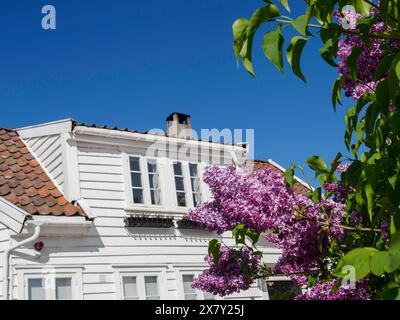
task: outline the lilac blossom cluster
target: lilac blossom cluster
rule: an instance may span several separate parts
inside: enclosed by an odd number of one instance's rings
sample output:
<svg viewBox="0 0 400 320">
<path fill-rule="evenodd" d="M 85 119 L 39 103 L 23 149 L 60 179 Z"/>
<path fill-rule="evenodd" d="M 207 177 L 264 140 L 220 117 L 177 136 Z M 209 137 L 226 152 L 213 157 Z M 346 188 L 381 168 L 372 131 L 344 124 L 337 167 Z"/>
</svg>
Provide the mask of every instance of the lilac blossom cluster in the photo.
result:
<svg viewBox="0 0 400 320">
<path fill-rule="evenodd" d="M 251 173 L 238 170 L 232 166 L 225 168 L 213 166 L 206 169 L 204 179 L 209 185 L 215 199 L 189 212 L 189 219 L 197 222 L 209 229 L 221 233 L 225 231 L 232 230 L 235 225 L 242 224 L 247 228 L 258 232 L 266 232 L 267 240 L 282 249 L 283 253 L 276 266 L 276 272 L 284 273 L 300 285 L 307 284 L 306 274 L 323 271 L 327 268 L 324 259 L 332 239 L 343 239 L 346 235 L 345 229 L 340 226 L 345 219 L 345 209 L 344 204 L 328 199 L 323 199 L 320 203 L 316 203 L 303 195 L 295 194 L 285 184 L 283 177 L 271 169 L 264 169 Z M 246 282 L 239 276 L 241 272 L 237 266 L 233 279 L 229 284 L 227 290 L 223 284 L 232 274 L 224 275 L 225 267 L 219 268 L 217 277 L 211 260 L 207 257 L 210 264 L 210 270 L 205 271 L 194 283 L 197 288 L 210 292 L 223 295 L 232 291 L 235 284 L 239 290 L 243 288 Z"/>
<path fill-rule="evenodd" d="M 342 286 L 338 287 L 336 291 L 332 289 L 338 280 L 331 280 L 324 283 L 319 283 L 308 289 L 306 293 L 295 297 L 295 300 L 369 300 L 373 297 L 368 293 L 367 286 L 367 280 L 359 281 L 355 284 L 355 288 L 351 288 L 350 286 Z"/>
<path fill-rule="evenodd" d="M 346 96 L 351 97 L 357 100 L 366 93 L 374 92 L 378 83 L 383 80 L 386 75 L 381 79 L 375 79 L 375 73 L 377 68 L 384 55 L 383 45 L 393 45 L 389 40 L 372 37 L 370 43 L 365 43 L 358 34 L 357 24 L 357 20 L 363 18 L 363 16 L 354 11 L 345 11 L 344 17 L 337 11 L 334 12 L 334 16 L 340 25 L 345 20 L 349 22 L 347 30 L 342 31 L 346 34 L 339 42 L 337 54 L 338 60 L 338 71 L 344 78 L 343 87 Z M 349 57 L 355 48 L 360 48 L 361 52 L 358 59 L 357 66 L 357 82 L 351 78 L 347 63 Z M 391 30 L 390 26 L 385 26 L 381 21 L 373 25 L 369 31 L 372 34 L 380 33 L 385 31 L 390 32 Z M 374 14 L 373 9 L 370 15 Z"/>
<path fill-rule="evenodd" d="M 253 280 L 249 273 L 256 273 L 258 269 L 260 258 L 258 255 L 254 255 L 245 246 L 239 250 L 235 250 L 224 246 L 220 248 L 220 258 L 217 266 L 215 265 L 213 256 L 209 255 L 205 257 L 205 261 L 210 265 L 209 269 L 204 271 L 195 280 L 192 284 L 192 287 L 204 291 L 217 295 L 225 296 L 243 290 L 247 290 L 253 282 Z M 243 268 L 247 268 L 248 273 L 243 273 Z"/>
</svg>

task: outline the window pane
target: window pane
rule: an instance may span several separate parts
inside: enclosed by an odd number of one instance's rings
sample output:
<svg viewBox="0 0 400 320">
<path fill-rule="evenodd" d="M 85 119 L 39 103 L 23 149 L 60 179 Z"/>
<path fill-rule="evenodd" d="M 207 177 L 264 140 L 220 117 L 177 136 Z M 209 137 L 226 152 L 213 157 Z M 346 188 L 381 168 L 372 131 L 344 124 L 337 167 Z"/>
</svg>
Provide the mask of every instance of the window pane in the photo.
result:
<svg viewBox="0 0 400 320">
<path fill-rule="evenodd" d="M 132 189 L 133 191 L 133 197 L 134 203 L 143 203 L 143 193 L 142 189 Z"/>
<path fill-rule="evenodd" d="M 184 181 L 182 177 L 175 177 L 175 183 L 177 192 L 178 191 L 184 191 Z"/>
<path fill-rule="evenodd" d="M 56 281 L 56 300 L 72 300 L 72 293 L 71 278 L 57 278 Z"/>
<path fill-rule="evenodd" d="M 191 285 L 193 281 L 194 277 L 193 275 L 183 275 L 183 286 L 185 298 L 185 300 L 195 300 L 197 299 L 197 295 L 195 289 L 192 288 Z"/>
<path fill-rule="evenodd" d="M 157 171 L 157 165 L 155 160 L 148 160 L 148 172 L 156 173 Z"/>
<path fill-rule="evenodd" d="M 270 300 L 292 300 L 293 297 L 301 293 L 301 290 L 299 286 L 295 283 L 291 281 L 267 281 L 266 284 L 267 284 L 267 288 Z"/>
<path fill-rule="evenodd" d="M 28 299 L 31 300 L 45 300 L 45 298 L 44 279 L 39 278 L 37 279 L 28 279 Z"/>
<path fill-rule="evenodd" d="M 178 206 L 180 206 L 185 207 L 186 205 L 186 200 L 185 193 L 183 192 L 177 192 L 177 200 Z"/>
<path fill-rule="evenodd" d="M 150 193 L 151 197 L 151 201 L 153 205 L 160 205 L 160 194 L 159 190 L 151 190 Z"/>
<path fill-rule="evenodd" d="M 201 193 L 193 193 L 193 202 L 195 207 L 196 207 L 202 203 L 202 197 Z"/>
<path fill-rule="evenodd" d="M 131 157 L 130 160 L 130 167 L 131 171 L 140 171 L 138 172 L 142 171 L 140 169 L 140 165 L 139 158 L 135 157 Z"/>
<path fill-rule="evenodd" d="M 195 192 L 200 192 L 200 179 L 198 178 L 191 178 L 192 191 Z"/>
<path fill-rule="evenodd" d="M 132 182 L 132 186 L 134 187 L 138 187 L 140 188 L 142 187 L 141 178 L 141 174 L 139 173 L 131 173 Z"/>
<path fill-rule="evenodd" d="M 190 176 L 193 177 L 198 177 L 197 168 L 197 164 L 189 164 Z"/>
<path fill-rule="evenodd" d="M 182 166 L 180 162 L 176 162 L 178 163 L 174 163 L 174 174 L 177 175 L 182 175 Z"/>
<path fill-rule="evenodd" d="M 124 299 L 127 300 L 138 300 L 137 288 L 136 277 L 123 277 L 123 283 Z"/>
<path fill-rule="evenodd" d="M 157 277 L 155 276 L 145 276 L 145 284 L 146 300 L 159 300 L 160 298 L 158 290 L 158 284 Z"/>
<path fill-rule="evenodd" d="M 156 174 L 149 174 L 149 180 L 150 188 L 153 189 L 158 189 L 159 187 L 158 175 Z"/>
</svg>

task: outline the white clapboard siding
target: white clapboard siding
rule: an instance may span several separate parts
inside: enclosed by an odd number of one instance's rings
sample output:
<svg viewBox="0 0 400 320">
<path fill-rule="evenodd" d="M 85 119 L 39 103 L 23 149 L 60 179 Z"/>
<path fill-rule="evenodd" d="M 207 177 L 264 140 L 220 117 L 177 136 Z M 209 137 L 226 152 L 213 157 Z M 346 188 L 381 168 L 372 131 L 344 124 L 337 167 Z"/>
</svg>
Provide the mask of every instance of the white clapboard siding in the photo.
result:
<svg viewBox="0 0 400 320">
<path fill-rule="evenodd" d="M 52 178 L 53 180 L 57 182 L 59 186 L 62 186 L 64 181 L 63 172 L 63 162 L 62 149 L 61 136 L 57 134 L 53 135 L 31 138 L 26 138 L 22 141 L 29 147 L 33 154 L 38 158 Z"/>
<path fill-rule="evenodd" d="M 4 251 L 9 247 L 10 243 L 10 240 L 9 231 L 4 225 L 0 223 L 0 294 L 1 300 L 3 297 L 3 271 Z"/>
<path fill-rule="evenodd" d="M 80 195 L 95 217 L 92 228 L 83 236 L 71 237 L 39 237 L 45 245 L 40 257 L 35 257 L 32 247 L 19 248 L 12 258 L 12 278 L 13 298 L 18 297 L 18 280 L 19 267 L 36 266 L 64 266 L 81 267 L 83 298 L 87 300 L 109 300 L 119 298 L 120 286 L 119 272 L 141 270 L 158 270 L 163 277 L 161 281 L 165 293 L 169 299 L 177 299 L 182 296 L 180 274 L 181 266 L 197 272 L 206 267 L 203 257 L 207 254 L 209 241 L 220 236 L 210 232 L 191 230 L 136 228 L 126 228 L 124 220 L 128 215 L 125 190 L 129 185 L 125 178 L 123 161 L 124 157 L 117 145 L 111 146 L 78 142 L 77 151 Z M 31 149 L 42 157 L 41 160 L 57 181 L 63 181 L 63 168 L 59 136 L 48 136 L 25 140 Z M 173 181 L 173 170 L 166 165 L 161 165 L 161 180 L 167 178 L 169 197 L 175 196 Z M 256 286 L 245 292 L 229 298 L 259 299 L 262 293 Z M 269 261 L 276 262 L 278 254 L 268 254 L 266 250 Z M 221 237 L 227 243 L 233 243 L 230 235 L 226 234 Z M 0 245 L 3 238 L 0 233 Z M 174 201 L 170 201 L 169 206 L 171 207 Z M 138 154 L 144 153 L 141 149 Z"/>
</svg>

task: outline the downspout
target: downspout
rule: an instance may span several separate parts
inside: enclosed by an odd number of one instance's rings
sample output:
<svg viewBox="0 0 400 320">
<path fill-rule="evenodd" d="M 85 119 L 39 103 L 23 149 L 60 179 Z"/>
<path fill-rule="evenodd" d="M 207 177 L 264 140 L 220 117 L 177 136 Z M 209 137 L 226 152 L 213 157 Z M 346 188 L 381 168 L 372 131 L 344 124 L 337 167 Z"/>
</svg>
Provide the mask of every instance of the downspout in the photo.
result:
<svg viewBox="0 0 400 320">
<path fill-rule="evenodd" d="M 40 224 L 35 224 L 35 227 L 34 232 L 32 236 L 6 249 L 4 253 L 3 275 L 3 299 L 5 300 L 9 300 L 9 261 L 10 255 L 12 251 L 18 248 L 34 241 L 39 238 L 41 230 L 41 228 L 45 223 L 38 223 Z"/>
</svg>

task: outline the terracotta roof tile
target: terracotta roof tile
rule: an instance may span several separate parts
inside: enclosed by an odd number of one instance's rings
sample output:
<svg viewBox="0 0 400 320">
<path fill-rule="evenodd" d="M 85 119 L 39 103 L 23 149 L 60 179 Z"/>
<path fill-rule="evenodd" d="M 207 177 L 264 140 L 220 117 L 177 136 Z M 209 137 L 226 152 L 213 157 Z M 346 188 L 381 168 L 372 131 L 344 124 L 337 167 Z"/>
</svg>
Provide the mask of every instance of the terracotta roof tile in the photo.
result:
<svg viewBox="0 0 400 320">
<path fill-rule="evenodd" d="M 254 170 L 258 170 L 262 169 L 267 168 L 271 169 L 278 173 L 283 175 L 284 172 L 279 168 L 275 166 L 269 162 L 261 160 L 256 160 L 252 161 L 246 161 L 245 167 L 249 168 L 254 165 Z M 295 193 L 302 194 L 306 195 L 310 190 L 305 186 L 299 182 L 295 182 L 294 187 L 293 185 L 293 190 Z"/>
<path fill-rule="evenodd" d="M 86 216 L 81 207 L 68 202 L 44 171 L 37 161 L 33 156 L 15 131 L 0 128 L 0 196 L 24 210 L 31 215 L 80 216 Z"/>
</svg>

